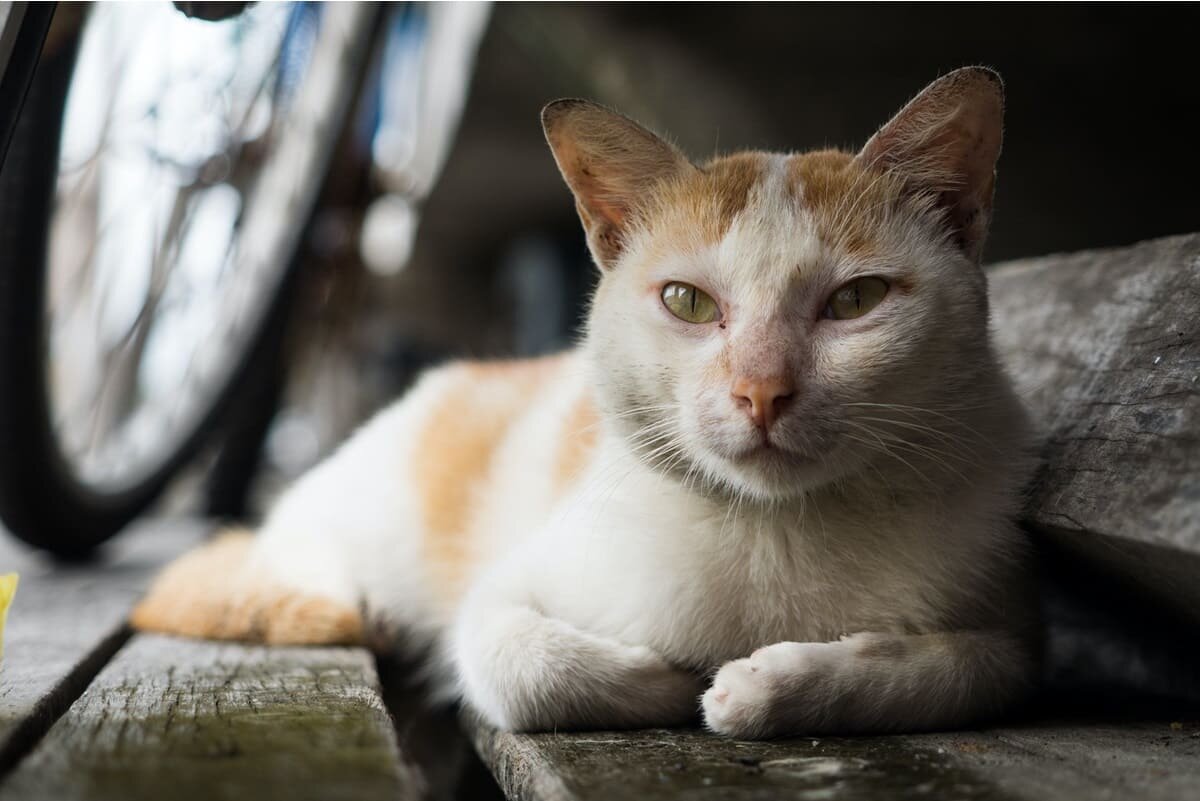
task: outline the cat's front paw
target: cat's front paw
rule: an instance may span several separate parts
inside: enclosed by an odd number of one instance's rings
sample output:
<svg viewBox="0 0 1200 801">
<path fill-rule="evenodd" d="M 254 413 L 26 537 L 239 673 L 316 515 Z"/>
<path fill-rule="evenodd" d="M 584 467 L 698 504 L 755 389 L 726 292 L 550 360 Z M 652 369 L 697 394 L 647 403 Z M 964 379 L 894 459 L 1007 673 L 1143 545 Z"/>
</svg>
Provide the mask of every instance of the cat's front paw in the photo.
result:
<svg viewBox="0 0 1200 801">
<path fill-rule="evenodd" d="M 740 739 L 758 739 L 800 733 L 805 721 L 819 714 L 824 686 L 838 655 L 838 644 L 782 642 L 758 649 L 749 657 L 725 663 L 702 698 L 705 725 L 713 732 Z"/>
</svg>

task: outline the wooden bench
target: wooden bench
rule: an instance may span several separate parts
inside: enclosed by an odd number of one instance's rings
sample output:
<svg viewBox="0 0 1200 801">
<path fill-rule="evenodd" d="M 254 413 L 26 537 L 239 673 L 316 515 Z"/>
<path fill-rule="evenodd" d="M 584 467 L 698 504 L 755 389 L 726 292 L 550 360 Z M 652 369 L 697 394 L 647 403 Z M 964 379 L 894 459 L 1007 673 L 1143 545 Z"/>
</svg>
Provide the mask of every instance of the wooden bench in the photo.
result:
<svg viewBox="0 0 1200 801">
<path fill-rule="evenodd" d="M 733 801 L 760 799 L 865 799 L 883 801 L 900 798 L 959 799 L 1027 799 L 1031 801 L 1094 801 L 1105 798 L 1174 801 L 1195 797 L 1200 784 L 1200 730 L 1178 722 L 1089 724 L 1039 723 L 977 731 L 881 737 L 803 739 L 769 742 L 734 742 L 695 731 L 663 730 L 566 734 L 516 735 L 494 731 L 468 712 L 463 720 L 508 798 L 529 801 L 654 801 L 672 799 L 717 799 Z"/>
<path fill-rule="evenodd" d="M 0 679 L 0 799 L 6 801 L 93 799 L 313 799 L 393 800 L 412 795 L 413 779 L 399 758 L 394 728 L 385 708 L 373 658 L 363 649 L 254 647 L 131 634 L 123 624 L 130 608 L 158 567 L 202 538 L 201 527 L 158 522 L 124 534 L 101 564 L 70 567 L 54 566 L 22 550 L 6 537 L 0 545 L 0 566 L 22 572 L 21 585 L 10 613 Z"/>
<path fill-rule="evenodd" d="M 55 568 L 6 539 L 0 541 L 0 568 L 21 570 L 23 579 L 10 618 L 0 685 L 0 801 L 48 799 L 397 799 L 435 795 L 412 767 L 412 751 L 423 749 L 451 762 L 441 740 L 413 731 L 398 739 L 371 655 L 359 649 L 272 649 L 129 634 L 122 621 L 156 568 L 202 538 L 200 527 L 152 522 L 122 536 L 99 565 Z M 1162 239 L 1119 250 L 1048 257 L 997 266 L 990 273 L 999 346 L 1013 368 L 1022 391 L 1046 426 L 1045 467 L 1035 482 L 1026 522 L 1034 534 L 1196 622 L 1200 613 L 1200 235 Z M 983 730 L 885 737 L 800 739 L 765 743 L 734 742 L 691 730 L 518 735 L 494 731 L 465 709 L 462 725 L 502 790 L 511 798 L 544 801 L 599 799 L 887 799 L 901 797 L 1005 799 L 1192 799 L 1200 786 L 1200 726 L 1166 716 L 1137 722 L 1040 720 L 1035 709 L 1018 722 Z M 390 705 L 405 728 L 411 713 Z"/>
</svg>

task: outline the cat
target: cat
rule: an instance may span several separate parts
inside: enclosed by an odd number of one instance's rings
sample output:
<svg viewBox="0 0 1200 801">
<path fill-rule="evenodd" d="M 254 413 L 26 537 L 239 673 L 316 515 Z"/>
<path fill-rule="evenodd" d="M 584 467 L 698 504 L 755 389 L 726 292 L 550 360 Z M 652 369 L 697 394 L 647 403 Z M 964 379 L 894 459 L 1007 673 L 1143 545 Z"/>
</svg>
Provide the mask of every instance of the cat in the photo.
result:
<svg viewBox="0 0 1200 801">
<path fill-rule="evenodd" d="M 463 698 L 495 726 L 519 731 L 702 724 L 737 739 L 958 727 L 1005 712 L 1028 691 L 1039 662 L 1027 543 L 1014 521 L 1030 469 L 1032 426 L 989 342 L 986 278 L 980 267 L 1002 134 L 1003 86 L 996 72 L 969 66 L 932 82 L 857 152 L 736 153 L 699 165 L 632 120 L 587 100 L 557 100 L 543 110 L 544 133 L 577 207 L 600 277 L 580 345 L 566 354 L 522 361 L 459 363 L 433 370 L 282 496 L 257 535 L 229 534 L 170 565 L 132 613 L 139 630 L 278 643 L 356 643 L 425 654 L 437 698 Z"/>
</svg>

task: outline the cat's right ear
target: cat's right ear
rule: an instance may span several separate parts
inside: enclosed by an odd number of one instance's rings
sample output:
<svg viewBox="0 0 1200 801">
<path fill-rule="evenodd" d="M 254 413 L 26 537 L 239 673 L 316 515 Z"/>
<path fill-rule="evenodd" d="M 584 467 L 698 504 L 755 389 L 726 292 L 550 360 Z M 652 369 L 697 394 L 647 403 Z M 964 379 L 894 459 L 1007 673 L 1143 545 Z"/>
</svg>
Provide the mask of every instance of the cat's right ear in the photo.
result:
<svg viewBox="0 0 1200 801">
<path fill-rule="evenodd" d="M 684 170 L 695 169 L 677 149 L 632 120 L 593 102 L 577 99 L 561 99 L 544 106 L 541 117 L 546 137 L 558 166 L 576 201 L 576 206 L 586 233 L 589 246 L 598 266 L 609 269 L 621 255 L 629 228 L 635 221 L 654 185 Z"/>
</svg>

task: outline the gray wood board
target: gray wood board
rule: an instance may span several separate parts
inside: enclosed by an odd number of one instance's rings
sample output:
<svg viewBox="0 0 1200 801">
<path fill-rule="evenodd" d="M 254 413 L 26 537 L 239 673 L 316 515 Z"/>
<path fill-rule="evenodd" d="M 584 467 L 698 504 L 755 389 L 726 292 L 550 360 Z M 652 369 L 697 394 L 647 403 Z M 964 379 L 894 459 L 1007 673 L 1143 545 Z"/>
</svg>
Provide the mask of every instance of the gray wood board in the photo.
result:
<svg viewBox="0 0 1200 801">
<path fill-rule="evenodd" d="M 1044 465 L 1034 483 L 1027 515 L 1031 524 L 1074 552 L 1082 552 L 1199 618 L 1200 600 L 1200 234 L 1153 240 L 1125 248 L 1050 256 L 998 265 L 989 271 L 994 326 L 998 347 L 1045 432 Z"/>
<path fill-rule="evenodd" d="M 192 641 L 154 635 L 137 635 L 126 645 L 0 787 L 0 799 L 120 800 L 157 799 L 280 799 L 316 801 L 398 799 L 411 791 L 411 779 L 399 762 L 394 730 L 381 698 L 373 660 L 365 650 L 350 648 L 278 648 Z"/>
<path fill-rule="evenodd" d="M 7 769 L 78 695 L 127 637 L 125 621 L 130 608 L 160 565 L 200 540 L 208 528 L 200 524 L 157 521 L 131 529 L 104 549 L 93 564 L 60 565 L 18 543 L 0 529 L 0 572 L 18 571 L 22 577 L 8 617 L 3 660 L 0 664 L 0 770 Z"/>
<path fill-rule="evenodd" d="M 482 723 L 473 712 L 462 715 L 478 749 L 508 797 L 522 801 L 557 801 L 690 799 L 755 800 L 940 798 L 1081 801 L 1134 798 L 1169 801 L 1193 797 L 1200 782 L 1200 733 L 1195 726 L 1174 729 L 1168 724 L 1026 726 L 983 731 L 878 737 L 801 739 L 769 742 L 738 742 L 695 731 L 662 730 L 523 735 L 499 732 Z"/>
</svg>

